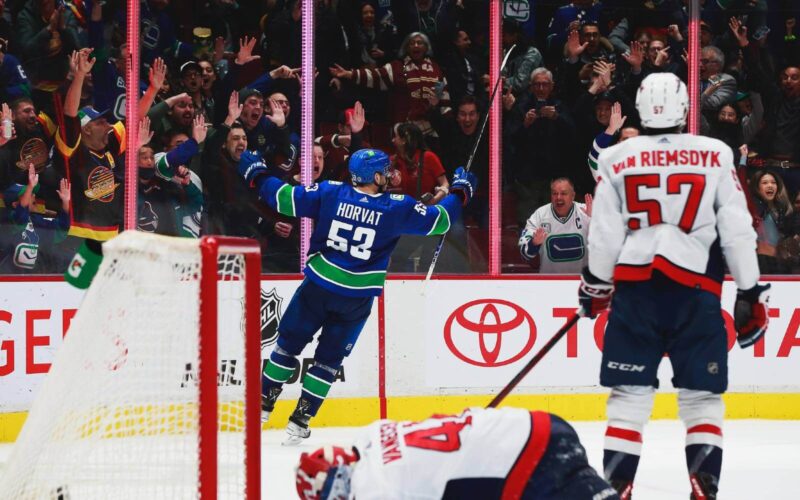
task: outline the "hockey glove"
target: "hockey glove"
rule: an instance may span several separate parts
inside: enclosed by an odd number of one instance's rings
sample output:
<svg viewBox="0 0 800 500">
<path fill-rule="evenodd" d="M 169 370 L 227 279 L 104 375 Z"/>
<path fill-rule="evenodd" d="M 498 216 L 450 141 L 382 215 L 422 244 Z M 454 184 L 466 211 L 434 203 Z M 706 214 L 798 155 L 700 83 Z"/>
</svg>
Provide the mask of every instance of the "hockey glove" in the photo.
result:
<svg viewBox="0 0 800 500">
<path fill-rule="evenodd" d="M 465 170 L 464 167 L 458 167 L 455 171 L 450 189 L 450 193 L 459 196 L 462 200 L 462 204 L 466 205 L 471 199 L 477 186 L 477 179 L 476 175 Z"/>
<path fill-rule="evenodd" d="M 246 180 L 250 187 L 260 187 L 260 183 L 268 176 L 268 169 L 261 156 L 257 151 L 244 151 L 241 156 L 238 165 L 239 174 Z"/>
<path fill-rule="evenodd" d="M 581 307 L 580 314 L 585 317 L 594 318 L 608 308 L 613 294 L 613 284 L 602 280 L 596 277 L 589 271 L 588 267 L 584 267 L 582 274 L 581 283 L 579 289 L 579 303 Z"/>
<path fill-rule="evenodd" d="M 360 458 L 354 449 L 347 450 L 337 446 L 326 446 L 311 453 L 305 452 L 301 454 L 300 460 L 296 470 L 296 487 L 299 498 L 309 500 L 348 499 L 350 491 L 350 472 L 351 464 Z"/>
<path fill-rule="evenodd" d="M 737 334 L 737 341 L 741 348 L 749 347 L 759 340 L 766 332 L 768 324 L 768 305 L 770 284 L 762 285 L 757 284 L 749 290 L 738 290 L 734 310 L 734 324 Z"/>
</svg>

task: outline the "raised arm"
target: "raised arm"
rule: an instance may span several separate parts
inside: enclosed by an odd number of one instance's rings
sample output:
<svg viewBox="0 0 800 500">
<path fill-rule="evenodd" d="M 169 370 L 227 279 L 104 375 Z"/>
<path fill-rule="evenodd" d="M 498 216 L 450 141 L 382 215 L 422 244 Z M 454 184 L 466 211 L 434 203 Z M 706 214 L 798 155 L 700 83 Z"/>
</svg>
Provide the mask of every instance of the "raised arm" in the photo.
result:
<svg viewBox="0 0 800 500">
<path fill-rule="evenodd" d="M 80 103 L 82 88 L 86 75 L 90 73 L 96 61 L 95 57 L 90 59 L 89 55 L 93 49 L 87 48 L 72 53 L 72 66 L 75 69 L 72 82 L 69 87 L 64 103 L 64 116 L 77 117 Z"/>
<path fill-rule="evenodd" d="M 139 102 L 139 115 L 142 116 L 146 115 L 152 106 L 156 96 L 163 86 L 166 78 L 167 70 L 166 64 L 162 58 L 156 58 L 149 71 L 149 83 L 148 87 L 142 96 Z"/>
</svg>

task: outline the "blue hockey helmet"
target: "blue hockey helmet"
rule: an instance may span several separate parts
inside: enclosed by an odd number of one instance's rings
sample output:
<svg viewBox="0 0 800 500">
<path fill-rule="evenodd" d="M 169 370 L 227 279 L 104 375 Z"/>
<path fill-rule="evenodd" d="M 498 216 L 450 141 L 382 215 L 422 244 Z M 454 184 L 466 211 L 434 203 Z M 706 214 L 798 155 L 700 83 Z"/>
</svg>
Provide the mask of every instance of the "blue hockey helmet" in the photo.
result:
<svg viewBox="0 0 800 500">
<path fill-rule="evenodd" d="M 376 149 L 362 149 L 357 151 L 350 156 L 348 164 L 352 179 L 355 184 L 369 184 L 374 182 L 374 174 L 379 173 L 388 176 L 390 163 L 389 156 L 383 151 Z"/>
</svg>

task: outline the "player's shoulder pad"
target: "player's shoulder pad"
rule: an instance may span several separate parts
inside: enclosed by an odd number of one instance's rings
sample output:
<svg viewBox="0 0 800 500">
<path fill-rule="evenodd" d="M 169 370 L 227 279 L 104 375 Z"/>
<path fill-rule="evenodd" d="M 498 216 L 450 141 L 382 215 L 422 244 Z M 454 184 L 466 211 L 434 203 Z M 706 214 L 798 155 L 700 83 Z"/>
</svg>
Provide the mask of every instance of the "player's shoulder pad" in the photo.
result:
<svg viewBox="0 0 800 500">
<path fill-rule="evenodd" d="M 649 136 L 637 136 L 622 142 L 619 142 L 602 150 L 598 157 L 598 175 L 604 178 L 608 178 L 608 167 L 620 158 L 624 158 L 632 153 L 630 151 L 636 151 L 649 141 Z"/>
<path fill-rule="evenodd" d="M 734 154 L 730 146 L 721 140 L 716 138 L 704 136 L 694 136 L 694 139 L 698 141 L 699 144 L 706 148 L 711 149 L 717 149 L 727 155 L 728 153 L 732 158 Z"/>
<path fill-rule="evenodd" d="M 718 166 L 724 169 L 735 169 L 734 158 L 734 153 L 730 146 L 721 140 L 715 138 L 703 136 L 688 136 L 689 145 L 688 143 L 687 146 L 697 149 L 719 151 L 719 164 Z"/>
<path fill-rule="evenodd" d="M 718 147 L 722 149 L 727 147 L 730 149 L 725 142 L 717 138 L 711 137 L 709 136 L 691 135 L 686 134 L 686 137 L 693 141 L 701 144 L 705 146 L 714 146 Z"/>
<path fill-rule="evenodd" d="M 599 152 L 598 161 L 619 155 L 623 151 L 629 149 L 637 143 L 644 142 L 644 141 L 638 139 L 646 139 L 647 136 L 636 136 L 624 141 L 615 143 Z"/>
</svg>

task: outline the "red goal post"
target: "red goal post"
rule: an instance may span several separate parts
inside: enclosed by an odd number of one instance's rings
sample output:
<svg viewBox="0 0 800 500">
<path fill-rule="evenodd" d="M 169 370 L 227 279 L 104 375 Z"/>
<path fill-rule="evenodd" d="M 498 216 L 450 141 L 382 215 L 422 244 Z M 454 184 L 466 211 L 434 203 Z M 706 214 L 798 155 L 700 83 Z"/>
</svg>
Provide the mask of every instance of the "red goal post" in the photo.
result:
<svg viewBox="0 0 800 500">
<path fill-rule="evenodd" d="M 260 245 L 250 239 L 216 236 L 195 239 L 166 237 L 128 230 L 103 245 L 103 261 L 36 396 L 25 424 L 0 479 L 0 498 L 202 498 L 260 499 Z"/>
<path fill-rule="evenodd" d="M 245 261 L 244 290 L 245 329 L 244 333 L 245 355 L 245 498 L 260 500 L 260 441 L 261 433 L 260 410 L 261 387 L 260 324 L 260 290 L 261 256 L 259 243 L 253 239 L 219 236 L 204 236 L 200 241 L 203 271 L 200 278 L 200 300 L 199 304 L 200 324 L 199 391 L 199 443 L 198 450 L 200 467 L 199 474 L 199 495 L 201 499 L 215 499 L 218 487 L 217 466 L 218 445 L 217 441 L 218 429 L 217 407 L 218 403 L 218 311 L 217 307 L 206 308 L 203 304 L 218 304 L 218 282 L 226 276 L 218 272 L 210 273 L 211 268 L 218 271 L 219 255 L 241 254 Z"/>
</svg>

